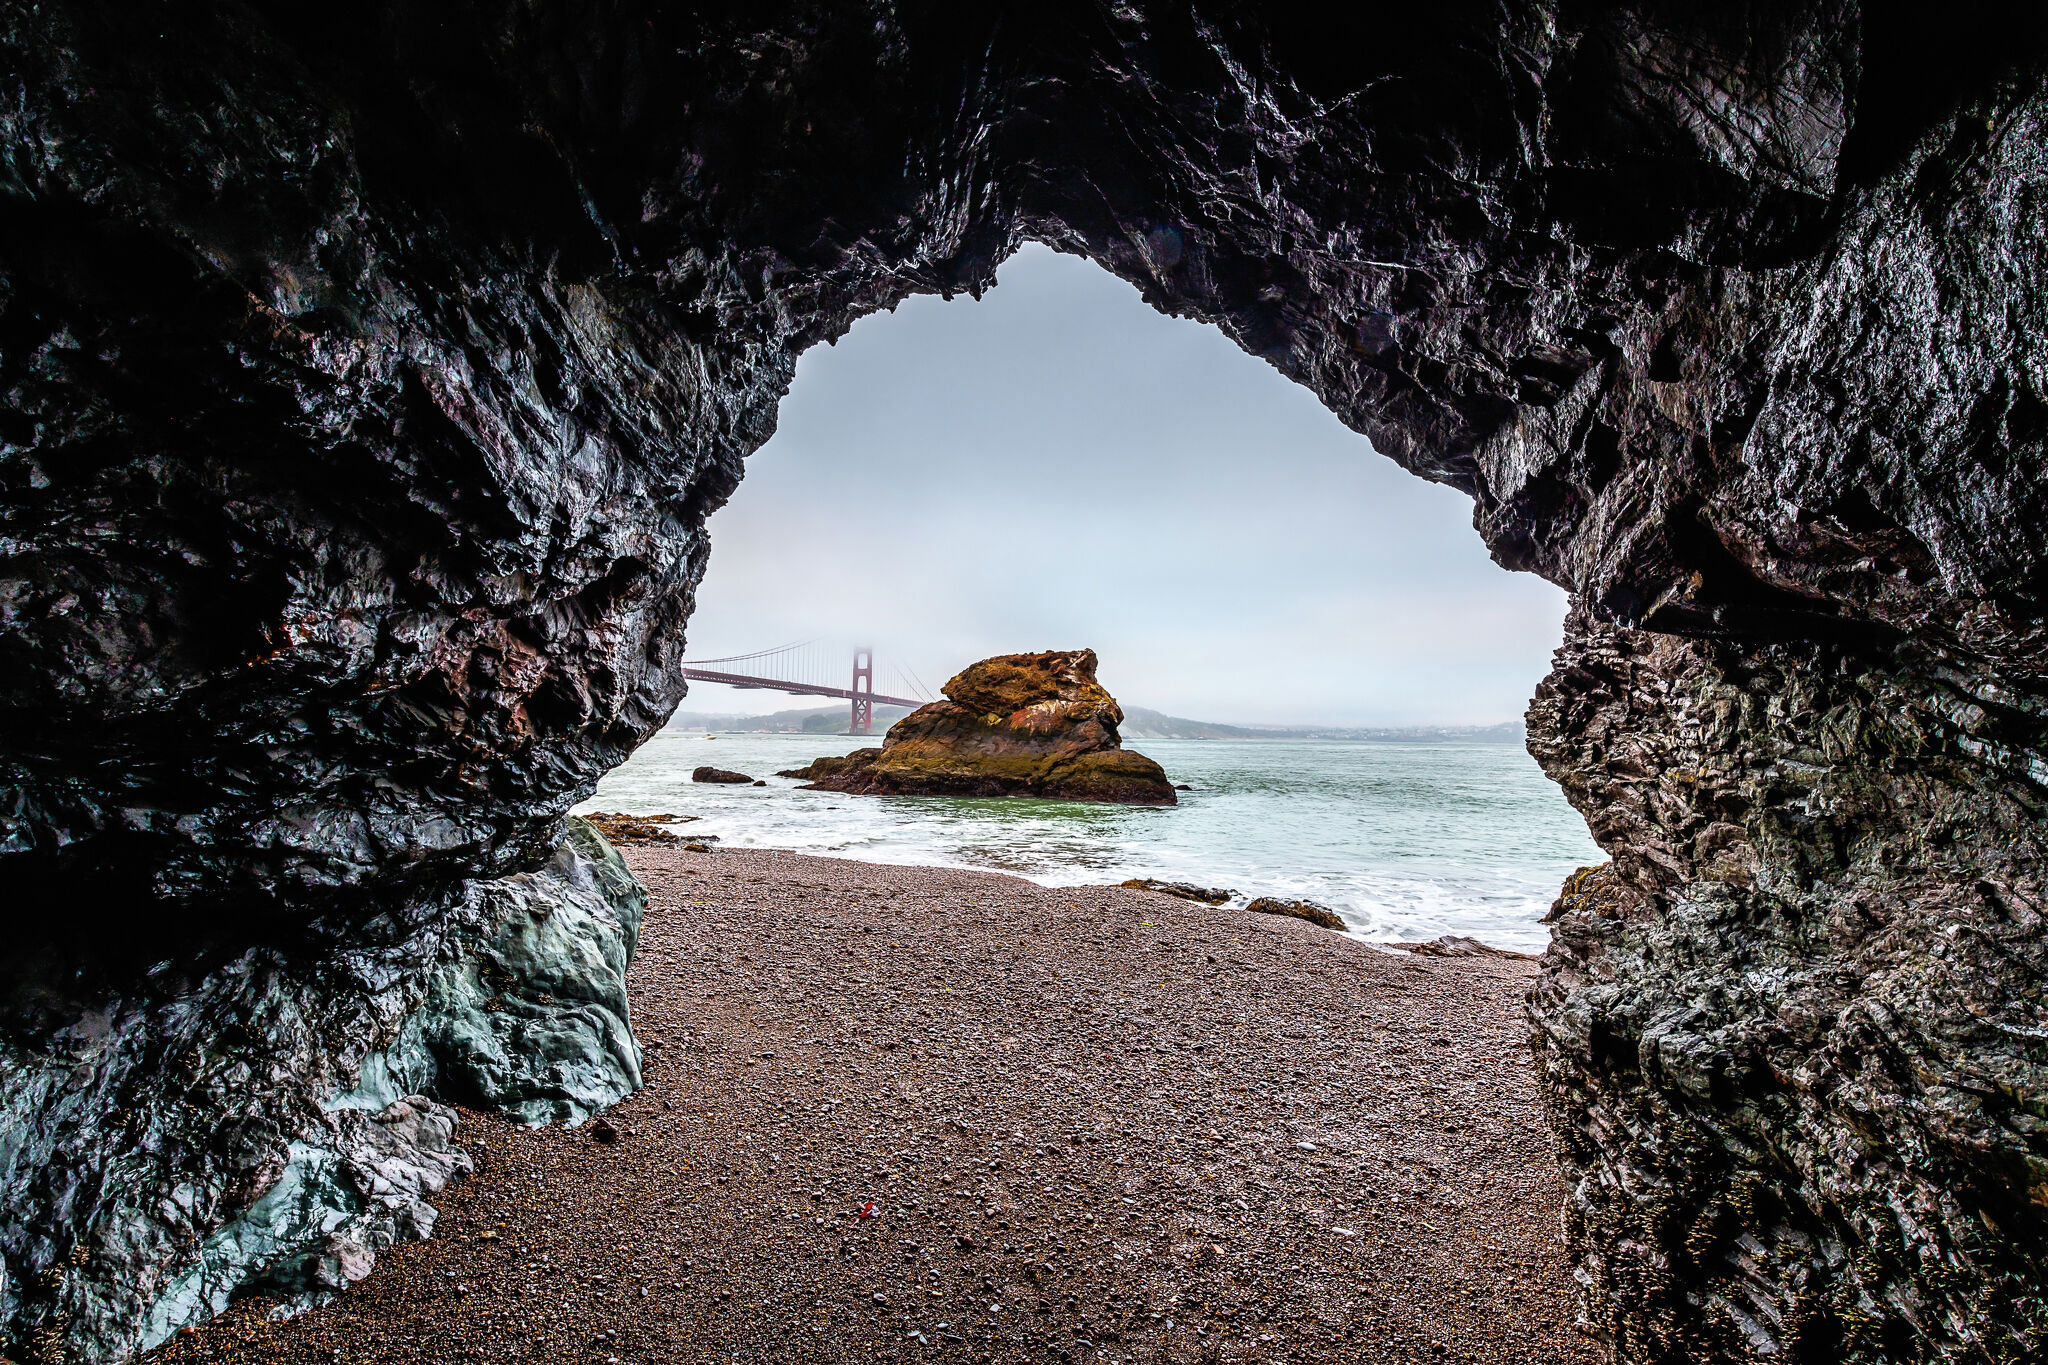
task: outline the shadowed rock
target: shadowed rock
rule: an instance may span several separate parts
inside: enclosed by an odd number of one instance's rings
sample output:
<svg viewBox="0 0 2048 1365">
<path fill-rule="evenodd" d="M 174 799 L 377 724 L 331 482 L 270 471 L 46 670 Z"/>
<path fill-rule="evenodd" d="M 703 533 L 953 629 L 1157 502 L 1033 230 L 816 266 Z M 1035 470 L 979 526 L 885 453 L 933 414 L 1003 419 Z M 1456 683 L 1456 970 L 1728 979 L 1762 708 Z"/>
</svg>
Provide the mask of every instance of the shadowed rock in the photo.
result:
<svg viewBox="0 0 2048 1365">
<path fill-rule="evenodd" d="M 692 773 L 692 781 L 698 783 L 737 785 L 751 784 L 755 781 L 748 775 L 707 765 L 695 768 Z"/>
<path fill-rule="evenodd" d="M 1091 650 L 994 657 L 972 665 L 943 686 L 947 700 L 928 704 L 892 726 L 882 747 L 818 760 L 808 767 L 779 774 L 808 779 L 814 788 L 859 794 L 1032 797 L 1145 805 L 1176 805 L 1175 791 L 1157 762 L 1120 746 L 1121 709 L 1096 679 L 1096 654 Z"/>
</svg>

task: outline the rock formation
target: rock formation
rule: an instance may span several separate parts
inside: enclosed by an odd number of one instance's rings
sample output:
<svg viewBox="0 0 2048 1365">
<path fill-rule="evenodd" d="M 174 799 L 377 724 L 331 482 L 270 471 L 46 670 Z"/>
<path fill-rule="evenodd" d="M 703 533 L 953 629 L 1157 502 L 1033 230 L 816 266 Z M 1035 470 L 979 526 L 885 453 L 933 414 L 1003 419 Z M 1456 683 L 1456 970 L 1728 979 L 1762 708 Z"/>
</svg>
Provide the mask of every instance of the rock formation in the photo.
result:
<svg viewBox="0 0 2048 1365">
<path fill-rule="evenodd" d="M 246 1288 L 318 1295 L 364 1276 L 383 1247 L 430 1232 L 436 1216 L 426 1199 L 470 1166 L 454 1142 L 455 1114 L 436 1099 L 538 1121 L 577 1122 L 639 1086 L 641 1057 L 630 1033 L 624 980 L 645 902 L 644 891 L 594 828 L 572 818 L 566 839 L 538 871 L 465 884 L 443 912 L 410 932 L 311 961 L 282 948 L 252 948 L 158 971 L 44 1037 L 0 1039 L 0 1263 L 0 1306 L 18 1342 L 48 1360 L 121 1358 L 219 1310 Z"/>
<path fill-rule="evenodd" d="M 817 760 L 808 767 L 778 775 L 805 778 L 813 788 L 859 794 L 1034 797 L 1149 805 L 1176 805 L 1175 790 L 1156 761 L 1121 747 L 1119 705 L 1096 680 L 1097 657 L 1092 650 L 992 657 L 970 666 L 943 685 L 945 700 L 925 705 L 891 726 L 882 747 Z"/>
<path fill-rule="evenodd" d="M 1431 940 L 1412 942 L 1390 942 L 1387 947 L 1404 950 L 1416 956 L 1451 958 L 1500 958 L 1532 960 L 1534 956 L 1496 948 L 1466 936 L 1444 935 Z"/>
<path fill-rule="evenodd" d="M 662 813 L 644 814 L 592 811 L 582 816 L 614 847 L 673 844 L 681 837 L 668 826 L 695 822 L 702 817 Z"/>
<path fill-rule="evenodd" d="M 1268 914 L 1299 918 L 1323 928 L 1343 932 L 1346 926 L 1341 916 L 1327 907 L 1306 900 L 1269 897 L 1259 897 L 1251 900 L 1245 907 L 1248 913 Z"/>
<path fill-rule="evenodd" d="M 1494 557 L 1569 588 L 1578 607 L 1530 718 L 1530 744 L 1614 858 L 1565 894 L 1535 1011 L 1537 1055 L 1573 1186 L 1569 1220 L 1590 1319 L 1624 1360 L 2007 1361 L 2042 1354 L 2048 1265 L 2048 943 L 2041 924 L 2048 767 L 2048 248 L 2048 106 L 2037 17 L 2020 4 L 1444 3 L 1346 10 L 1278 4 L 579 6 L 549 0 L 233 6 L 52 0 L 0 10 L 0 535 L 0 987 L 0 1311 L 19 1357 L 111 1360 L 158 1326 L 157 1303 L 205 1304 L 251 1263 L 206 1252 L 254 1220 L 298 1136 L 361 1171 L 395 1143 L 420 1190 L 454 1170 L 433 1108 L 323 1109 L 417 1009 L 479 881 L 530 874 L 555 855 L 561 815 L 670 713 L 710 513 L 730 495 L 804 349 L 914 292 L 978 291 L 1026 237 L 1089 257 L 1294 378 L 1406 468 L 1466 492 Z"/>
<path fill-rule="evenodd" d="M 1209 905 L 1223 905 L 1235 898 L 1238 893 L 1227 888 L 1207 888 L 1185 882 L 1167 882 L 1149 878 L 1128 879 L 1119 885 L 1126 889 L 1144 890 Z"/>
</svg>

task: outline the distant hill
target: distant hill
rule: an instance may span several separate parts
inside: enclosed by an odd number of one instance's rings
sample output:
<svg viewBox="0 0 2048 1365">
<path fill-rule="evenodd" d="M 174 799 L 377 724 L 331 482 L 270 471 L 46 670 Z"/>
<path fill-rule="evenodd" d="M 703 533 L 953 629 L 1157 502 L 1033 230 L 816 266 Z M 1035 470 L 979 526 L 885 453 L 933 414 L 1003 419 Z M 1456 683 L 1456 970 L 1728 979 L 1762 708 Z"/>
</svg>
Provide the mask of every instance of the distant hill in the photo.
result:
<svg viewBox="0 0 2048 1365">
<path fill-rule="evenodd" d="M 1226 739 L 1253 739 L 1278 737 L 1257 729 L 1205 722 L 1170 716 L 1144 707 L 1125 706 L 1125 722 L 1120 728 L 1123 738 Z"/>
<path fill-rule="evenodd" d="M 1125 739 L 1295 740 L 1304 739 L 1382 742 L 1476 742 L 1520 745 L 1526 734 L 1521 720 L 1483 726 L 1352 727 L 1318 726 L 1235 726 L 1174 717 L 1142 707 L 1127 706 L 1121 733 Z"/>
<path fill-rule="evenodd" d="M 787 710 L 764 714 L 678 712 L 670 719 L 667 729 L 690 731 L 805 733 L 836 734 L 846 731 L 849 715 L 849 703 L 839 702 L 826 707 Z M 874 718 L 878 732 L 909 713 L 909 708 L 887 705 L 875 705 Z"/>
<path fill-rule="evenodd" d="M 1379 742 L 1465 742 L 1523 744 L 1525 726 L 1518 720 L 1490 726 L 1369 727 L 1301 726 L 1238 726 L 1170 716 L 1144 707 L 1127 706 L 1121 733 L 1125 739 L 1298 740 L 1302 739 Z M 687 731 L 839 734 L 845 732 L 849 707 L 843 702 L 823 707 L 785 710 L 762 714 L 677 712 L 667 728 Z M 877 704 L 874 712 L 877 734 L 909 713 L 909 708 Z"/>
</svg>

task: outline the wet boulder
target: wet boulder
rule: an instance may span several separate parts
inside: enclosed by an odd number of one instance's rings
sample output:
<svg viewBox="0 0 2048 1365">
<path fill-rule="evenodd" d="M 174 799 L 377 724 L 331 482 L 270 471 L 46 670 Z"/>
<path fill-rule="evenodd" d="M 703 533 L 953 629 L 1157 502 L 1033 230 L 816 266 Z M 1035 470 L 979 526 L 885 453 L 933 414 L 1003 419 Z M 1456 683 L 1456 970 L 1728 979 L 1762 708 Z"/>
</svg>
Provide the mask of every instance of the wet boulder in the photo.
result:
<svg viewBox="0 0 2048 1365">
<path fill-rule="evenodd" d="M 1237 894 L 1231 890 L 1220 888 L 1208 888 L 1185 882 L 1167 882 L 1149 878 L 1128 879 L 1119 885 L 1124 889 L 1144 890 L 1209 905 L 1224 905 Z"/>
<path fill-rule="evenodd" d="M 1252 913 L 1279 915 L 1298 918 L 1327 929 L 1342 932 L 1346 924 L 1336 912 L 1310 901 L 1269 897 L 1260 897 L 1252 900 L 1245 908 Z"/>
</svg>

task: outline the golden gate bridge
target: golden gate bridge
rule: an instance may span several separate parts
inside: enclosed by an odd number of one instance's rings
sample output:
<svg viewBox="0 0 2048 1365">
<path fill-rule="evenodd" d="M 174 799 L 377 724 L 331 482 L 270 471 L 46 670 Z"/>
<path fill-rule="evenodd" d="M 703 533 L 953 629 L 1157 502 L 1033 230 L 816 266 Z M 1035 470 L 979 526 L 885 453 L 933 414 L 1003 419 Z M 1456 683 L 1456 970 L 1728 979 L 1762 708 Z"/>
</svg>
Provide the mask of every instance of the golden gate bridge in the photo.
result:
<svg viewBox="0 0 2048 1365">
<path fill-rule="evenodd" d="M 925 704 L 923 700 L 874 692 L 873 648 L 864 646 L 855 647 L 848 686 L 826 681 L 842 656 L 807 640 L 748 654 L 684 662 L 682 672 L 686 679 L 718 683 L 742 689 L 779 691 L 790 695 L 840 698 L 850 701 L 850 734 L 872 734 L 874 704 L 897 705 L 914 709 Z M 905 677 L 929 698 L 929 691 L 913 672 L 896 670 L 899 687 Z"/>
</svg>

